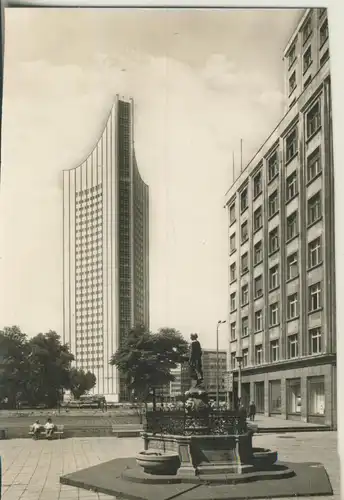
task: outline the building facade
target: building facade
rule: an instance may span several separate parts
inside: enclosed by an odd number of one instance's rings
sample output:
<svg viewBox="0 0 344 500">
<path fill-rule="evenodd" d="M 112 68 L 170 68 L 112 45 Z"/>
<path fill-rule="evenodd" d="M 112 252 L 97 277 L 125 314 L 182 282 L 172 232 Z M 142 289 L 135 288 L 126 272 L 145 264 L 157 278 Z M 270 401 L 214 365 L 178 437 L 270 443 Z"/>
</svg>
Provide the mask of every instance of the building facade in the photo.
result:
<svg viewBox="0 0 344 500">
<path fill-rule="evenodd" d="M 217 353 L 215 349 L 203 349 L 202 362 L 203 367 L 204 383 L 205 388 L 207 391 L 210 398 L 215 399 L 217 391 Z M 224 401 L 226 398 L 226 389 L 225 380 L 227 369 L 227 354 L 226 350 L 219 350 L 218 353 L 219 367 L 218 365 L 219 375 L 219 399 Z"/>
<path fill-rule="evenodd" d="M 64 329 L 64 341 L 68 342 L 75 357 L 75 367 L 91 371 L 98 377 L 94 392 L 105 395 L 110 401 L 126 400 L 128 396 L 125 384 L 114 367 L 109 365 L 109 361 L 130 328 L 136 325 L 149 325 L 149 198 L 148 187 L 141 178 L 135 159 L 133 126 L 134 122 L 133 100 L 122 100 L 117 96 L 102 133 L 93 150 L 81 165 L 63 172 L 63 215 L 64 237 L 63 245 Z"/>
<path fill-rule="evenodd" d="M 330 68 L 326 9 L 309 9 L 304 14 L 285 51 L 288 112 L 226 194 L 226 205 L 228 209 L 229 253 L 229 357 L 234 376 L 234 394 L 238 389 L 238 361 L 241 368 L 241 391 L 243 404 L 247 405 L 250 399 L 256 402 L 257 412 L 336 427 L 336 347 L 334 185 Z"/>
</svg>

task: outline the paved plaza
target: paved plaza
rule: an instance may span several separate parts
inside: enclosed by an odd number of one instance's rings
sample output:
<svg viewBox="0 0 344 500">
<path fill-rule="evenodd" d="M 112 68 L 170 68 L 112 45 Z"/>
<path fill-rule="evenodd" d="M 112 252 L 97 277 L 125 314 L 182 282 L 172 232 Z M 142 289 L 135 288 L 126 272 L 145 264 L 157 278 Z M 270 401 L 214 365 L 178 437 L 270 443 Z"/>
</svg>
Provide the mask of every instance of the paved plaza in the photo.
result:
<svg viewBox="0 0 344 500">
<path fill-rule="evenodd" d="M 111 500 L 111 497 L 59 484 L 59 476 L 116 458 L 133 456 L 142 449 L 143 442 L 140 438 L 119 439 L 112 437 L 110 438 L 75 438 L 56 440 L 52 441 L 23 439 L 3 440 L 0 444 L 3 466 L 3 500 Z M 321 462 L 326 468 L 330 478 L 334 492 L 334 496 L 320 497 L 312 497 L 313 500 L 340 500 L 340 466 L 337 451 L 337 432 L 305 432 L 300 433 L 256 435 L 254 439 L 254 445 L 278 450 L 280 460 L 295 462 Z M 305 500 L 312 500 L 308 497 L 301 497 Z"/>
</svg>

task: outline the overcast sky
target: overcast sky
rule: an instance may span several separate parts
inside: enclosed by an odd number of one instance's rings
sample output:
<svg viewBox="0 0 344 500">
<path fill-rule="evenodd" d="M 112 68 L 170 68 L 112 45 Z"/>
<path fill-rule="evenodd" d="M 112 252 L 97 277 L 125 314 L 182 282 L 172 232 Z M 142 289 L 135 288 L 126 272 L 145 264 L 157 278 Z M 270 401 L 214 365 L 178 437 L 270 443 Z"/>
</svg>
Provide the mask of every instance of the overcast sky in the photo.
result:
<svg viewBox="0 0 344 500">
<path fill-rule="evenodd" d="M 4 95 L 2 180 L 0 202 L 1 227 L 0 294 L 0 327 L 16 324 L 29 334 L 54 329 L 62 334 L 62 170 L 76 166 L 88 155 L 99 136 L 116 93 L 133 97 L 135 104 L 135 147 L 140 173 L 150 188 L 150 249 L 151 329 L 167 326 L 178 328 L 186 337 L 191 332 L 199 332 L 203 346 L 214 347 L 217 320 L 226 318 L 228 297 L 227 244 L 227 215 L 223 208 L 224 196 L 232 181 L 232 151 L 239 169 L 240 138 L 243 138 L 243 163 L 247 163 L 281 118 L 284 108 L 282 55 L 284 47 L 301 13 L 297 10 L 157 11 L 81 9 L 13 9 L 6 9 L 6 41 Z M 226 331 L 223 327 L 221 345 L 225 345 Z"/>
</svg>

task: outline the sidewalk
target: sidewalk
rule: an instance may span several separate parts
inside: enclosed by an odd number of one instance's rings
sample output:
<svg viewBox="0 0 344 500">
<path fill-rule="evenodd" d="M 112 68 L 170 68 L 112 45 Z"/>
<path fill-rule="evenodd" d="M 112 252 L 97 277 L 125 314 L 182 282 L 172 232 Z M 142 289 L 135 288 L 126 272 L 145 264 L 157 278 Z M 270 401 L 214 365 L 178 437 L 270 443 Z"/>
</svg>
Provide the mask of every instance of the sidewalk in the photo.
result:
<svg viewBox="0 0 344 500">
<path fill-rule="evenodd" d="M 111 497 L 89 491 L 63 485 L 59 483 L 60 476 L 116 458 L 133 456 L 143 448 L 142 439 L 138 438 L 131 439 L 101 438 L 71 438 L 54 441 L 41 440 L 15 439 L 1 442 L 1 450 L 3 469 L 3 493 L 2 500 L 116 500 Z M 337 432 L 305 432 L 279 436 L 278 434 L 258 435 L 254 437 L 254 446 L 263 447 L 278 451 L 279 460 L 294 462 L 320 462 L 325 466 L 330 478 L 334 492 L 334 496 L 321 497 L 311 497 L 315 500 L 340 500 L 340 466 L 337 451 Z M 301 500 L 313 500 L 303 496 Z M 287 498 L 283 500 L 293 500 Z"/>
<path fill-rule="evenodd" d="M 285 420 L 287 419 L 271 416 L 266 416 L 261 414 L 257 414 L 253 423 L 254 425 L 258 425 L 258 429 L 275 429 L 276 431 L 283 428 L 294 429 L 301 428 L 312 430 L 324 428 L 324 430 L 327 429 L 327 426 L 322 426 L 318 424 L 309 423 L 298 420 Z"/>
</svg>

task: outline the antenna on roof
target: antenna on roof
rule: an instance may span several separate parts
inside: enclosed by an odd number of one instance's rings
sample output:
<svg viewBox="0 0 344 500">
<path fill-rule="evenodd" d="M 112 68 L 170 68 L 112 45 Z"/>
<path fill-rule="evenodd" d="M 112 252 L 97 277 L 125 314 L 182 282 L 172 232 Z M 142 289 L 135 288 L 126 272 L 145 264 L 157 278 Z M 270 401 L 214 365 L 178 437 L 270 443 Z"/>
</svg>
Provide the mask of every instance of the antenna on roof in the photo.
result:
<svg viewBox="0 0 344 500">
<path fill-rule="evenodd" d="M 242 151 L 243 141 L 244 140 L 240 139 L 240 172 L 242 172 L 243 162 L 243 155 Z"/>
<path fill-rule="evenodd" d="M 232 183 L 234 183 L 235 179 L 235 163 L 234 150 L 232 153 Z"/>
</svg>

